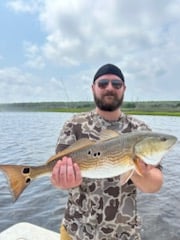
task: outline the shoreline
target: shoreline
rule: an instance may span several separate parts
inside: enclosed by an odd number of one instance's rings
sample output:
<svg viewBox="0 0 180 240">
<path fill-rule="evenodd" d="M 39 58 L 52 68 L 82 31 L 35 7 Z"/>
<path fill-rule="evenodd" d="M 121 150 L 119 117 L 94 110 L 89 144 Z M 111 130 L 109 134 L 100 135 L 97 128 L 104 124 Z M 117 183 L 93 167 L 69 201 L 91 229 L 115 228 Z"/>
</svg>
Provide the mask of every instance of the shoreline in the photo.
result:
<svg viewBox="0 0 180 240">
<path fill-rule="evenodd" d="M 138 111 L 134 110 L 130 110 L 122 108 L 122 111 L 127 114 L 130 115 L 144 115 L 161 116 L 173 116 L 180 117 L 180 112 L 161 111 L 157 112 L 158 111 L 148 111 L 136 110 Z M 58 109 L 52 109 L 40 111 L 38 112 L 62 112 L 73 113 L 77 113 L 86 112 L 91 110 L 93 109 L 79 108 L 76 109 L 72 108 L 60 108 Z"/>
<path fill-rule="evenodd" d="M 95 108 L 95 106 L 93 102 L 31 102 L 29 103 L 10 103 L 0 104 L 0 112 L 64 112 L 75 113 L 86 112 L 91 110 Z M 124 113 L 132 115 L 141 115 L 164 116 L 174 116 L 179 117 L 180 115 L 180 101 L 148 101 L 146 102 L 124 102 L 122 106 L 121 105 L 121 109 Z"/>
<path fill-rule="evenodd" d="M 34 110 L 30 109 L 22 110 L 17 109 L 12 110 L 8 110 L 0 111 L 1 112 L 48 112 L 66 113 L 78 113 L 90 111 L 93 109 L 80 108 L 74 109 L 76 108 L 60 108 L 58 109 L 52 109 Z M 180 112 L 160 111 L 149 111 L 135 110 L 131 110 L 123 109 L 122 107 L 122 112 L 129 115 L 142 115 L 159 116 L 169 116 L 180 117 Z"/>
</svg>

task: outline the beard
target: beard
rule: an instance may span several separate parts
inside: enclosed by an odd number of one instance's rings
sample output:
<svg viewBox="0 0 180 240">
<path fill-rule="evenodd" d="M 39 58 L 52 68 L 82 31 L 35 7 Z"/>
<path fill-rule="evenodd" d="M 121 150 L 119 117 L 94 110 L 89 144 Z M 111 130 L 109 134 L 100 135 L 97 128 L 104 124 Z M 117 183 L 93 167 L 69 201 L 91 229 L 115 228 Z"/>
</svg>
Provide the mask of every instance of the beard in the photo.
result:
<svg viewBox="0 0 180 240">
<path fill-rule="evenodd" d="M 96 104 L 96 105 L 99 109 L 103 111 L 107 111 L 111 112 L 116 110 L 122 105 L 124 97 L 124 93 L 119 99 L 117 95 L 117 94 L 110 92 L 109 92 L 105 94 L 100 98 L 98 98 L 95 94 L 94 92 L 94 100 Z M 106 101 L 106 97 L 107 99 L 108 97 L 112 99 L 111 100 L 110 102 Z"/>
</svg>

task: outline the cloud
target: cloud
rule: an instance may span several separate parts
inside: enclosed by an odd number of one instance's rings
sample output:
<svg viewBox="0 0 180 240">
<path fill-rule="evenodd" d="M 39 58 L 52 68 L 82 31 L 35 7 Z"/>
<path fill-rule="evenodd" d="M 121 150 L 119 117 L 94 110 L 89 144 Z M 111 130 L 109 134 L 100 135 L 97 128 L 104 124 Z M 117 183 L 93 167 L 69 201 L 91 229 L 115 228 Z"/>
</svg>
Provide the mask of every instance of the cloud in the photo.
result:
<svg viewBox="0 0 180 240">
<path fill-rule="evenodd" d="M 31 68 L 39 69 L 43 69 L 45 65 L 45 62 L 43 56 L 41 56 L 41 51 L 39 47 L 39 46 L 36 45 L 32 43 L 28 42 L 24 42 L 24 49 L 26 60 L 25 65 Z"/>
<path fill-rule="evenodd" d="M 12 1 L 7 1 L 7 7 L 11 9 L 17 13 L 19 12 L 28 13 L 34 13 L 38 11 L 40 7 L 40 5 L 42 1 L 40 0 L 30 0 L 26 1 L 20 0 L 10 0 Z"/>
<path fill-rule="evenodd" d="M 60 65 L 79 65 L 83 63 L 93 63 L 95 59 L 98 62 L 102 62 L 102 59 L 112 61 L 118 61 L 123 62 L 127 54 L 135 55 L 136 54 L 150 52 L 156 54 L 155 50 L 160 47 L 162 49 L 167 47 L 167 41 L 169 41 L 169 35 L 167 34 L 172 28 L 171 22 L 174 18 L 173 14 L 176 8 L 172 6 L 170 2 L 167 1 L 165 5 L 162 1 L 155 4 L 149 0 L 147 5 L 142 1 L 138 1 L 133 4 L 132 1 L 123 2 L 117 1 L 106 1 L 108 0 L 98 1 L 96 4 L 92 1 L 54 1 L 53 4 L 50 0 L 46 0 L 43 9 L 40 13 L 39 18 L 43 27 L 47 34 L 46 41 L 44 44 L 43 49 L 44 56 L 51 61 L 54 61 Z M 171 10 L 168 10 L 171 5 Z"/>
<path fill-rule="evenodd" d="M 125 74 L 127 84 L 129 85 L 130 93 L 127 95 L 129 99 L 135 98 L 152 98 L 174 97 L 172 93 L 167 93 L 167 89 L 163 84 L 168 81 L 173 76 L 175 86 L 176 98 L 180 96 L 177 90 L 179 88 L 178 71 L 180 61 L 180 57 L 178 53 L 180 50 L 179 42 L 180 26 L 180 4 L 179 0 L 168 1 L 168 0 L 155 2 L 149 0 L 145 2 L 142 0 L 135 1 L 101 0 L 96 1 L 80 0 L 53 1 L 49 0 L 19 1 L 8 1 L 8 7 L 17 12 L 30 14 L 35 13 L 44 36 L 42 41 L 30 40 L 23 41 L 23 45 L 25 61 L 23 65 L 30 71 L 32 69 L 45 74 L 48 72 L 48 77 L 41 76 L 48 81 L 47 87 L 51 83 L 56 85 L 54 80 L 58 81 L 62 79 L 67 90 L 65 95 L 68 99 L 89 98 L 89 94 L 82 94 L 78 88 L 76 93 L 72 86 L 72 82 L 82 85 L 84 89 L 87 89 L 87 85 L 99 65 L 107 62 L 111 62 L 119 65 Z M 149 93 L 145 91 L 148 85 Z M 39 89 L 43 88 L 40 83 Z M 37 78 L 35 74 L 32 78 Z M 162 91 L 162 95 L 158 93 Z"/>
<path fill-rule="evenodd" d="M 18 68 L 0 68 L 0 103 L 13 102 L 33 102 L 38 101 L 36 102 L 45 101 L 78 101 L 78 98 L 82 91 L 76 83 L 73 78 L 69 78 L 66 82 L 62 77 L 57 78 L 52 76 L 51 78 L 47 77 L 41 78 L 31 73 L 25 72 Z M 81 87 L 85 88 L 85 85 L 81 83 Z M 87 98 L 87 92 L 86 94 L 86 100 Z"/>
<path fill-rule="evenodd" d="M 31 94 L 31 90 L 30 88 L 32 87 L 30 83 L 32 78 L 33 77 L 29 74 L 25 74 L 20 70 L 17 68 L 4 68 L 0 69 L 0 102 L 15 102 L 21 99 L 25 99 L 28 94 Z"/>
<path fill-rule="evenodd" d="M 54 0 L 53 5 L 51 0 L 43 1 L 10 1 L 9 5 L 13 6 L 15 11 L 26 11 L 26 9 L 38 9 L 39 18 L 43 31 L 47 34 L 44 43 L 40 46 L 36 45 L 37 50 L 39 57 L 41 54 L 41 61 L 38 59 L 42 64 L 42 57 L 48 62 L 52 62 L 61 66 L 77 66 L 83 63 L 89 64 L 93 63 L 95 58 L 97 63 L 102 61 L 102 59 L 112 61 L 117 61 L 123 64 L 126 59 L 126 55 L 136 55 L 144 54 L 144 57 L 148 51 L 152 55 L 157 53 L 156 49 L 161 47 L 161 49 L 166 48 L 170 37 L 173 39 L 172 30 L 173 26 L 172 22 L 179 17 L 178 13 L 179 5 L 178 1 L 169 2 L 169 1 L 155 3 L 149 0 L 145 3 L 141 0 L 134 3 L 131 1 L 121 2 L 116 0 L 112 1 L 104 0 L 100 0 L 94 3 L 94 1 L 72 0 L 62 1 Z M 30 59 L 30 66 L 34 58 L 37 62 L 37 54 L 32 53 Z M 175 34 L 174 40 L 177 38 Z"/>
</svg>

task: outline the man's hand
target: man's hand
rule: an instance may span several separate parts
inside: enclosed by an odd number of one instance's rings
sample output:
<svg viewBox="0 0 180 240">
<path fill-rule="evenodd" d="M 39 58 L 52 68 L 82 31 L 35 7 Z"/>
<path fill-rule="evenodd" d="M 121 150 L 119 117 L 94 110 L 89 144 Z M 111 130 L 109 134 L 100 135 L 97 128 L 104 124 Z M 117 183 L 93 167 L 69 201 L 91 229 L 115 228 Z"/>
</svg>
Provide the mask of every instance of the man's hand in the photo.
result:
<svg viewBox="0 0 180 240">
<path fill-rule="evenodd" d="M 141 160 L 138 160 L 138 164 L 140 169 L 140 173 L 143 175 L 149 174 L 148 173 L 149 171 L 155 167 L 151 165 L 149 165 L 145 163 Z"/>
<path fill-rule="evenodd" d="M 64 189 L 67 189 L 79 186 L 81 184 L 82 180 L 82 178 L 80 170 L 77 164 L 72 162 L 72 159 L 68 157 L 63 157 L 62 160 L 59 160 L 54 167 L 52 172 L 51 181 L 54 186 Z"/>
<path fill-rule="evenodd" d="M 144 163 L 145 162 L 139 160 L 138 165 L 139 171 L 142 175 L 140 176 L 135 170 L 134 172 L 131 178 L 131 179 L 137 188 L 139 188 L 142 192 L 151 193 L 159 191 L 163 183 L 163 175 L 160 169 L 157 168 L 151 165 L 148 165 Z"/>
</svg>

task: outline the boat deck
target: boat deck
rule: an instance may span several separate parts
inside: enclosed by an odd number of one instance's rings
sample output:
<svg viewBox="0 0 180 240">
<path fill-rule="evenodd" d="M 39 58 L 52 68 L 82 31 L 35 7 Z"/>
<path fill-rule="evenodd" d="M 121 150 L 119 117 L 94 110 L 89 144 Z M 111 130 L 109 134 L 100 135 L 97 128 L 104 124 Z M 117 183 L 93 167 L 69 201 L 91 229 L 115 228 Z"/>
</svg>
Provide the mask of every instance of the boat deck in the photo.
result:
<svg viewBox="0 0 180 240">
<path fill-rule="evenodd" d="M 12 226 L 0 233 L 0 240 L 40 240 L 60 240 L 60 234 L 57 233 L 47 229 L 40 227 L 39 226 L 24 222 L 22 222 Z"/>
</svg>

